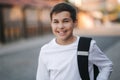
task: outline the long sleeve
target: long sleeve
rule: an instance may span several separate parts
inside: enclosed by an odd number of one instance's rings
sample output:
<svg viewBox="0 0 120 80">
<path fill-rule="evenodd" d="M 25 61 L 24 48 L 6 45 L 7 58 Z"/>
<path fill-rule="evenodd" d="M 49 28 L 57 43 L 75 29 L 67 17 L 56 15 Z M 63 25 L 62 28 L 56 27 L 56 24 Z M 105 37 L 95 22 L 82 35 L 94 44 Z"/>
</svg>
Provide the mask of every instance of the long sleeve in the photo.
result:
<svg viewBox="0 0 120 80">
<path fill-rule="evenodd" d="M 43 57 L 44 56 L 40 55 L 39 58 L 38 67 L 37 71 L 36 80 L 49 80 L 49 73 L 45 64 L 43 60 L 42 61 Z M 43 53 L 39 53 L 41 54 Z"/>
<path fill-rule="evenodd" d="M 108 58 L 99 48 L 96 44 L 97 43 L 93 40 L 92 39 L 90 50 L 89 58 L 90 62 L 98 66 L 98 67 L 100 71 L 100 72 L 97 77 L 97 80 L 108 80 L 110 75 L 112 71 L 113 65 L 112 63 Z"/>
</svg>

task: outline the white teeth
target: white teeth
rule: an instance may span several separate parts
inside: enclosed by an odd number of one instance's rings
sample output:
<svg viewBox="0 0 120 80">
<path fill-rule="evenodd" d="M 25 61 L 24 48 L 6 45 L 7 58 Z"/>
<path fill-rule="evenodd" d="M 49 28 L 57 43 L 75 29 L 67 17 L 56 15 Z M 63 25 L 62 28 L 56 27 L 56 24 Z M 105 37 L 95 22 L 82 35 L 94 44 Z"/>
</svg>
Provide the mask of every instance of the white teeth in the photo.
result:
<svg viewBox="0 0 120 80">
<path fill-rule="evenodd" d="M 62 32 L 58 32 L 60 36 L 61 35 L 64 35 L 65 33 L 63 30 Z"/>
<path fill-rule="evenodd" d="M 65 32 L 58 32 L 62 34 L 63 33 Z"/>
</svg>

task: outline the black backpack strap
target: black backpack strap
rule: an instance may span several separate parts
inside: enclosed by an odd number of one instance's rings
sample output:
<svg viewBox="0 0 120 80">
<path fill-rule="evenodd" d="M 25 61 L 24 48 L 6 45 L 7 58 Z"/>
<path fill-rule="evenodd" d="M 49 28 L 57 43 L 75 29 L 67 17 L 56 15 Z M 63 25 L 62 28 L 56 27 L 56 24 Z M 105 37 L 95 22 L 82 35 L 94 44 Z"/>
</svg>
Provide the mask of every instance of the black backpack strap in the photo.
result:
<svg viewBox="0 0 120 80">
<path fill-rule="evenodd" d="M 96 80 L 97 77 L 99 73 L 99 70 L 97 66 L 95 65 L 93 65 L 94 69 L 94 80 Z"/>
<path fill-rule="evenodd" d="M 88 67 L 88 63 L 89 49 L 92 38 L 82 37 L 80 37 L 78 45 L 78 50 L 77 48 L 78 54 L 77 53 L 78 66 L 80 75 L 82 79 L 83 80 L 90 80 Z M 94 73 L 94 80 L 96 80 L 97 74 L 98 74 L 98 70 L 97 66 L 95 66 Z"/>
<path fill-rule="evenodd" d="M 88 53 L 91 40 L 91 38 L 80 37 L 78 45 L 78 50 L 77 48 L 78 54 L 77 53 L 78 66 L 80 75 L 82 79 L 83 80 L 90 80 L 89 74 L 88 70 L 89 72 L 88 67 Z"/>
</svg>

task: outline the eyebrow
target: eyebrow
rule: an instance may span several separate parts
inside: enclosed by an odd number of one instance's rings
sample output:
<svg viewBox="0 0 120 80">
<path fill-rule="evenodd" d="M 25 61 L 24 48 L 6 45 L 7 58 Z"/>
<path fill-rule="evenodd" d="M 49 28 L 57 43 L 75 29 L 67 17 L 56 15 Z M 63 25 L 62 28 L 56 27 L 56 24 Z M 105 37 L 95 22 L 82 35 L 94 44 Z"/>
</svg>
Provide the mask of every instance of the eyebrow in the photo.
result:
<svg viewBox="0 0 120 80">
<path fill-rule="evenodd" d="M 63 21 L 66 20 L 72 20 L 69 18 L 64 18 Z M 51 21 L 58 21 L 58 19 L 54 19 Z"/>
<path fill-rule="evenodd" d="M 54 19 L 51 21 L 58 21 L 58 19 Z"/>
<path fill-rule="evenodd" d="M 65 18 L 62 20 L 70 20 L 70 18 Z"/>
</svg>

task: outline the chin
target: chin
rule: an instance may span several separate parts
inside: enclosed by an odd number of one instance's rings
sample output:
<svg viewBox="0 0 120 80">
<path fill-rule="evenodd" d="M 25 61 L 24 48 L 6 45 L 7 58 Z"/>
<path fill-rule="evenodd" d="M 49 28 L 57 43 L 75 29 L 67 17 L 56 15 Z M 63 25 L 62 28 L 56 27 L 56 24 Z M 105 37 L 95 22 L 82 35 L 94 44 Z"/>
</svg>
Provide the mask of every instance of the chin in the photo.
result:
<svg viewBox="0 0 120 80">
<path fill-rule="evenodd" d="M 58 37 L 59 40 L 66 41 L 68 38 L 65 36 L 61 36 L 63 37 Z"/>
</svg>

